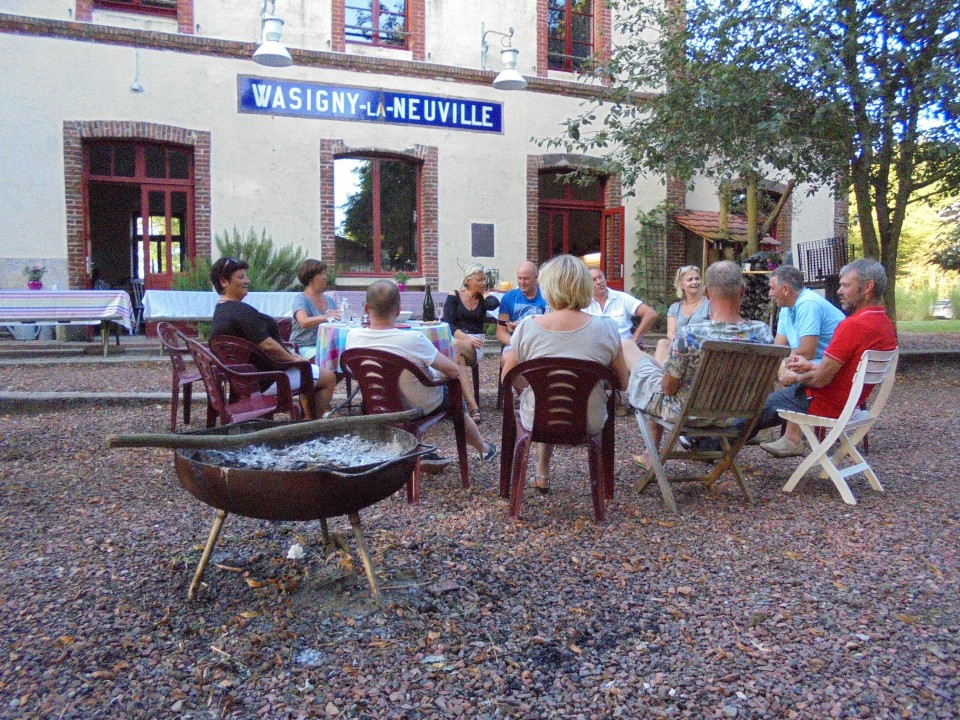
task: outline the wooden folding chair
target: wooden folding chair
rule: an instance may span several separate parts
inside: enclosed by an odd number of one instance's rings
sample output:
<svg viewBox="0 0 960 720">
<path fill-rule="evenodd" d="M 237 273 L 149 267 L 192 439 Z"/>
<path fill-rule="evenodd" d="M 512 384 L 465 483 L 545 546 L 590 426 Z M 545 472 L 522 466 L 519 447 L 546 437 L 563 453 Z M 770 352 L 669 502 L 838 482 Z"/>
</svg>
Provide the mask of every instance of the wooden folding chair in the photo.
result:
<svg viewBox="0 0 960 720">
<path fill-rule="evenodd" d="M 665 503 L 672 512 L 677 509 L 670 481 L 700 481 L 710 489 L 722 473 L 729 469 L 749 502 L 754 500 L 735 458 L 749 438 L 776 378 L 779 364 L 790 352 L 788 347 L 731 341 L 706 340 L 702 347 L 703 356 L 681 414 L 674 422 L 648 414 L 642 409 L 636 410 L 636 416 L 652 464 L 640 481 L 638 489 L 642 492 L 655 476 Z M 667 476 L 664 465 L 669 459 L 712 461 L 713 467 L 705 474 L 690 476 Z M 681 449 L 677 444 L 681 434 L 691 438 L 714 438 L 720 443 L 720 450 Z M 647 425 L 649 419 L 664 428 L 664 439 L 658 451 Z M 739 429 L 730 423 L 740 419 L 744 424 Z"/>
<path fill-rule="evenodd" d="M 818 463 L 822 468 L 820 478 L 830 477 L 846 504 L 855 505 L 856 501 L 845 479 L 862 472 L 875 491 L 883 493 L 883 488 L 873 470 L 856 447 L 875 423 L 888 399 L 893 387 L 898 359 L 898 348 L 890 351 L 867 350 L 863 353 L 848 397 L 840 417 L 834 419 L 790 411 L 779 411 L 780 416 L 799 425 L 812 450 L 796 469 L 783 488 L 783 492 L 792 492 L 807 471 Z M 880 386 L 869 409 L 861 409 L 860 400 L 865 386 Z M 838 467 L 848 459 L 854 464 L 842 468 Z M 830 450 L 837 441 L 838 447 L 830 456 Z M 821 440 L 818 436 L 828 430 Z"/>
</svg>

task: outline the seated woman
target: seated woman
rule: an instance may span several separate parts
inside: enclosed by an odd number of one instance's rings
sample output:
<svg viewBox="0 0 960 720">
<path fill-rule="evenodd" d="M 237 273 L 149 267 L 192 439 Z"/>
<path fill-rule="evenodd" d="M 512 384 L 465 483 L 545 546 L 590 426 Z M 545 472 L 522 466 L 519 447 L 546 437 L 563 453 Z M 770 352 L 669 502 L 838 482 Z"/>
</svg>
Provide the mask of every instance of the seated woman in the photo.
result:
<svg viewBox="0 0 960 720">
<path fill-rule="evenodd" d="M 325 294 L 327 283 L 327 264 L 314 259 L 307 259 L 301 266 L 298 272 L 298 279 L 304 287 L 303 292 L 293 300 L 292 311 L 294 325 L 290 340 L 298 345 L 298 353 L 303 357 L 311 360 L 316 356 L 317 336 L 317 327 L 329 319 L 340 319 L 340 312 L 332 308 L 335 304 L 333 298 Z"/>
<path fill-rule="evenodd" d="M 228 257 L 217 260 L 212 266 L 210 275 L 212 284 L 221 297 L 214 311 L 210 336 L 227 335 L 242 338 L 259 346 L 272 359 L 280 363 L 299 362 L 304 359 L 289 352 L 283 347 L 276 321 L 242 301 L 248 292 L 249 280 L 247 273 L 249 266 L 245 261 Z M 335 375 L 330 370 L 322 370 L 315 365 L 311 365 L 314 377 L 317 382 L 319 414 L 329 410 L 336 381 Z M 297 369 L 287 370 L 291 380 L 291 389 L 299 389 L 300 374 Z M 312 415 L 312 408 L 304 408 L 307 417 Z M 276 392 L 275 384 L 271 392 Z"/>
<path fill-rule="evenodd" d="M 558 255 L 543 266 L 540 272 L 540 285 L 542 293 L 552 311 L 548 314 L 528 317 L 517 325 L 512 336 L 511 349 L 504 353 L 504 375 L 520 362 L 543 357 L 559 357 L 590 360 L 611 367 L 617 376 L 621 389 L 626 389 L 629 375 L 624 359 L 620 334 L 614 321 L 610 317 L 591 315 L 583 311 L 593 300 L 593 283 L 587 266 L 578 258 L 568 255 Z M 549 492 L 550 463 L 553 446 L 540 443 L 537 448 L 536 474 L 530 483 L 542 493 Z M 606 421 L 606 406 L 603 388 L 596 387 L 589 398 L 588 429 L 591 433 L 599 432 Z M 533 394 L 525 390 L 520 397 L 520 419 L 525 428 L 532 427 L 534 412 Z M 504 448 L 504 452 L 512 452 L 513 448 Z"/>
<path fill-rule="evenodd" d="M 678 330 L 688 325 L 708 321 L 710 317 L 710 303 L 704 294 L 699 267 L 695 265 L 687 265 L 679 268 L 675 276 L 674 285 L 679 301 L 674 303 L 669 307 L 667 315 L 667 337 L 658 341 L 655 353 L 655 358 L 661 366 L 666 361 L 670 347 Z"/>
<path fill-rule="evenodd" d="M 488 311 L 499 307 L 499 300 L 487 292 L 485 271 L 481 264 L 468 264 L 465 269 L 461 288 L 450 293 L 444 301 L 442 320 L 450 325 L 454 351 L 454 359 L 459 368 L 463 395 L 470 416 L 476 421 L 481 420 L 477 399 L 474 392 L 469 368 L 477 363 L 482 354 L 484 342 L 484 323 Z"/>
</svg>

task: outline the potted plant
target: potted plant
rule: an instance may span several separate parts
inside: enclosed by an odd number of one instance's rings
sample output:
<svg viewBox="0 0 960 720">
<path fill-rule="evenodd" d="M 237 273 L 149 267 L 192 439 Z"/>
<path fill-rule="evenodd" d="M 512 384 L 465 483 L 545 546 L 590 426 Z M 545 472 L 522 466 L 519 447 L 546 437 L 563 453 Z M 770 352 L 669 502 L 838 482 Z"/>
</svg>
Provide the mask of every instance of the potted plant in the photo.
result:
<svg viewBox="0 0 960 720">
<path fill-rule="evenodd" d="M 35 264 L 31 266 L 29 265 L 24 268 L 24 273 L 27 277 L 28 281 L 28 288 L 32 290 L 39 290 L 43 288 L 42 278 L 46 271 L 45 266 Z"/>
<path fill-rule="evenodd" d="M 397 271 L 394 276 L 394 280 L 396 283 L 399 291 L 403 292 L 406 288 L 406 283 L 409 279 L 410 276 L 406 273 L 401 271 Z"/>
</svg>

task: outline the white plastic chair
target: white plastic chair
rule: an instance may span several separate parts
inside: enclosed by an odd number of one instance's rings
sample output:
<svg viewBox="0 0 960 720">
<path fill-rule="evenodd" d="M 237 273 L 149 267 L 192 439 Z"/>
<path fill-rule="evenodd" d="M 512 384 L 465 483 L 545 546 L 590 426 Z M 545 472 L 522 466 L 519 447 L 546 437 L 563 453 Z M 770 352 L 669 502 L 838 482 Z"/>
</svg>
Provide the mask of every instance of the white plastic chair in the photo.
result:
<svg viewBox="0 0 960 720">
<path fill-rule="evenodd" d="M 783 487 L 783 492 L 792 492 L 808 470 L 818 464 L 822 466 L 821 478 L 830 477 L 846 504 L 855 505 L 856 501 L 845 479 L 863 472 L 874 491 L 883 492 L 883 488 L 875 473 L 856 447 L 858 443 L 874 425 L 888 399 L 893 387 L 898 359 L 898 348 L 890 351 L 870 350 L 863 353 L 845 405 L 839 417 L 835 419 L 784 410 L 778 412 L 781 417 L 799 425 L 812 449 Z M 869 409 L 858 409 L 859 398 L 865 385 L 875 386 L 875 398 Z M 818 429 L 829 429 L 821 441 L 817 435 Z M 840 444 L 831 456 L 830 450 L 838 440 Z M 848 460 L 854 463 L 841 469 L 840 465 Z"/>
</svg>

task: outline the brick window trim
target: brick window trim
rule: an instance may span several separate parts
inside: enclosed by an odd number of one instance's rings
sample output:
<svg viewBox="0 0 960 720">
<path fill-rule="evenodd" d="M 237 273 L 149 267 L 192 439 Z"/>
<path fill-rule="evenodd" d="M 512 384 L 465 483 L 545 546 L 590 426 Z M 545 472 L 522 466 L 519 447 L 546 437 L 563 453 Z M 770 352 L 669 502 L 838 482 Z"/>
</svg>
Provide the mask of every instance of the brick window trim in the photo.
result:
<svg viewBox="0 0 960 720">
<path fill-rule="evenodd" d="M 175 14 L 178 25 L 178 32 L 185 34 L 194 34 L 194 0 L 178 0 Z M 76 20 L 83 22 L 92 22 L 94 10 L 98 0 L 76 0 L 75 14 Z M 147 17 L 153 16 L 174 17 L 165 13 L 152 12 L 148 10 L 135 7 L 125 7 L 107 2 L 103 9 L 119 12 L 126 12 Z"/>
<path fill-rule="evenodd" d="M 539 179 L 542 172 L 556 169 L 569 171 L 578 166 L 599 167 L 602 161 L 589 156 L 573 154 L 527 155 L 527 184 L 526 188 L 527 210 L 527 222 L 526 255 L 527 259 L 539 265 L 546 259 L 539 257 L 538 235 L 539 231 Z M 619 177 L 605 174 L 604 203 L 606 208 L 613 208 L 622 206 L 622 183 Z"/>
<path fill-rule="evenodd" d="M 595 56 L 602 61 L 610 59 L 612 28 L 612 14 L 606 0 L 593 0 L 593 43 Z M 539 77 L 547 77 L 549 68 L 548 57 L 549 44 L 548 39 L 548 0 L 537 0 L 537 53 L 536 72 Z M 602 80 L 603 84 L 609 84 L 609 80 L 605 76 Z"/>
<path fill-rule="evenodd" d="M 412 53 L 413 61 L 422 61 L 426 60 L 425 41 L 425 0 L 406 0 L 408 42 L 407 49 Z M 335 52 L 346 52 L 345 23 L 345 0 L 332 0 L 331 7 L 331 49 Z"/>
<path fill-rule="evenodd" d="M 421 163 L 420 178 L 421 195 L 419 199 L 420 215 L 420 250 L 421 272 L 425 282 L 437 288 L 439 280 L 438 150 L 436 146 L 416 145 L 410 150 L 399 151 L 380 148 L 347 146 L 342 139 L 325 138 L 320 141 L 320 207 L 321 259 L 336 264 L 335 234 L 334 161 L 339 157 L 349 157 L 361 155 L 377 155 L 409 160 Z"/>
<path fill-rule="evenodd" d="M 211 258 L 211 183 L 210 164 L 211 136 L 209 132 L 152 123 L 123 121 L 64 121 L 63 126 L 63 139 L 68 276 L 70 289 L 82 289 L 87 287 L 86 259 L 87 243 L 85 190 L 83 180 L 83 143 L 87 140 L 137 140 L 192 147 L 194 155 L 194 236 L 196 257 Z"/>
</svg>

